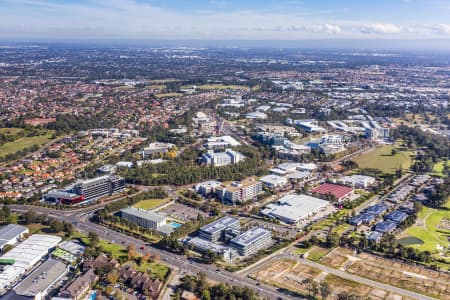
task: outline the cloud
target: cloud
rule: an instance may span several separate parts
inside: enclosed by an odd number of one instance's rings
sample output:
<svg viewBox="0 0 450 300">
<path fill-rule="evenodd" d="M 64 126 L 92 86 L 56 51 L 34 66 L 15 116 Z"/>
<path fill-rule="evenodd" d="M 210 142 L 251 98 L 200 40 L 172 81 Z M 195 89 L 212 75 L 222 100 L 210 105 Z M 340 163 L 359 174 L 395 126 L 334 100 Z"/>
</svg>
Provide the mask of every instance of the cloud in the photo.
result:
<svg viewBox="0 0 450 300">
<path fill-rule="evenodd" d="M 432 26 L 432 28 L 431 28 L 434 33 L 441 35 L 446 35 L 450 34 L 450 25 L 448 24 L 439 24 Z"/>
<path fill-rule="evenodd" d="M 365 34 L 395 34 L 403 32 L 403 28 L 399 26 L 393 24 L 385 23 L 374 23 L 376 24 L 371 24 L 364 26 L 360 28 L 360 32 L 364 33 Z"/>
</svg>

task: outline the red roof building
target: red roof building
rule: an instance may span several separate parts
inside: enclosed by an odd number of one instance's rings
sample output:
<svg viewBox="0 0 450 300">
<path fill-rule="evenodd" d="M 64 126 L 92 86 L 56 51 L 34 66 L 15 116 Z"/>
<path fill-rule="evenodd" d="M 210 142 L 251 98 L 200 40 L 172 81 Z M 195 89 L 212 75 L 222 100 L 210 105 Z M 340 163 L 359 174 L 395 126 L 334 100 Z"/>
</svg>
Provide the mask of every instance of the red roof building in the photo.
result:
<svg viewBox="0 0 450 300">
<path fill-rule="evenodd" d="M 312 193 L 317 194 L 323 196 L 332 195 L 340 202 L 345 198 L 350 195 L 353 191 L 353 189 L 349 187 L 335 184 L 325 183 L 311 190 Z"/>
</svg>

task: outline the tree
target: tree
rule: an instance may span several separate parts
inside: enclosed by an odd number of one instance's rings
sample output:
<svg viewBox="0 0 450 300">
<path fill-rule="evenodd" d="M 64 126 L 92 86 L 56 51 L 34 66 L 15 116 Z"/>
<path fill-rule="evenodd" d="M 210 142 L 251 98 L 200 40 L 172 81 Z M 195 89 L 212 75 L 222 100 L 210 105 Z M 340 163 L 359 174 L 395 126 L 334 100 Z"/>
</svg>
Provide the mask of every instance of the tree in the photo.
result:
<svg viewBox="0 0 450 300">
<path fill-rule="evenodd" d="M 322 299 L 326 299 L 331 293 L 331 289 L 328 283 L 326 282 L 322 282 L 320 285 L 320 294 L 322 298 Z"/>
<path fill-rule="evenodd" d="M 57 233 L 63 231 L 64 228 L 63 223 L 59 222 L 61 221 L 56 220 L 52 220 L 51 222 L 50 220 L 50 228 L 52 232 Z"/>
<path fill-rule="evenodd" d="M 136 248 L 134 244 L 131 244 L 127 246 L 127 255 L 129 260 L 131 260 L 135 258 L 136 254 Z"/>
<path fill-rule="evenodd" d="M 201 300 L 211 300 L 211 298 L 210 291 L 206 289 L 202 291 Z"/>
<path fill-rule="evenodd" d="M 88 238 L 91 246 L 94 247 L 95 247 L 99 244 L 99 240 L 100 241 L 98 236 L 97 233 L 93 232 L 89 232 L 88 234 Z"/>
<path fill-rule="evenodd" d="M 115 270 L 114 270 L 110 272 L 106 275 L 106 279 L 110 284 L 114 284 L 118 281 L 119 277 L 119 273 Z"/>
</svg>

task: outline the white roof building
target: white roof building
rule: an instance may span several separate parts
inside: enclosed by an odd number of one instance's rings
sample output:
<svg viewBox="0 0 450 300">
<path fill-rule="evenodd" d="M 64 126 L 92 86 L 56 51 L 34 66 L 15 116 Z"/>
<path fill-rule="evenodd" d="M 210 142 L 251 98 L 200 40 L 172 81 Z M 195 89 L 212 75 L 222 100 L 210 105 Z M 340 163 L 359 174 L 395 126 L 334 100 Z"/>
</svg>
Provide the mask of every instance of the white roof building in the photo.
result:
<svg viewBox="0 0 450 300">
<path fill-rule="evenodd" d="M 264 215 L 274 218 L 278 219 L 286 223 L 293 224 L 312 215 L 322 209 L 326 207 L 331 204 L 329 202 L 321 199 L 306 195 L 300 194 L 290 194 L 292 195 L 287 195 L 279 199 L 276 203 L 272 203 L 266 206 L 261 212 Z"/>
<path fill-rule="evenodd" d="M 336 183 L 340 183 L 345 185 L 349 185 L 356 188 L 366 188 L 371 185 L 375 183 L 376 179 L 374 177 L 363 175 L 352 175 L 350 176 L 345 176 L 339 179 L 335 180 Z"/>
<path fill-rule="evenodd" d="M 261 182 L 266 186 L 270 188 L 277 188 L 285 186 L 288 182 L 287 178 L 271 174 L 273 175 L 268 175 L 261 178 L 258 180 Z"/>
</svg>

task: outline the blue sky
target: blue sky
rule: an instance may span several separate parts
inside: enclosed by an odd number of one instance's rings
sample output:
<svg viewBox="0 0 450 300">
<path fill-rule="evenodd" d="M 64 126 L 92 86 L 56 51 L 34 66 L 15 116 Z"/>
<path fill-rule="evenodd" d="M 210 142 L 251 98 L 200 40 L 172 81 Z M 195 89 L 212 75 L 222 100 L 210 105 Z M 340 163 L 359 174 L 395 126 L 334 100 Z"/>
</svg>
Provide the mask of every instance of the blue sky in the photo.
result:
<svg viewBox="0 0 450 300">
<path fill-rule="evenodd" d="M 166 39 L 172 40 L 181 39 L 224 40 L 230 39 L 255 40 L 353 39 L 450 39 L 450 0 L 444 0 L 77 0 L 0 0 L 0 38 L 32 38 L 77 39 L 81 38 Z"/>
</svg>

